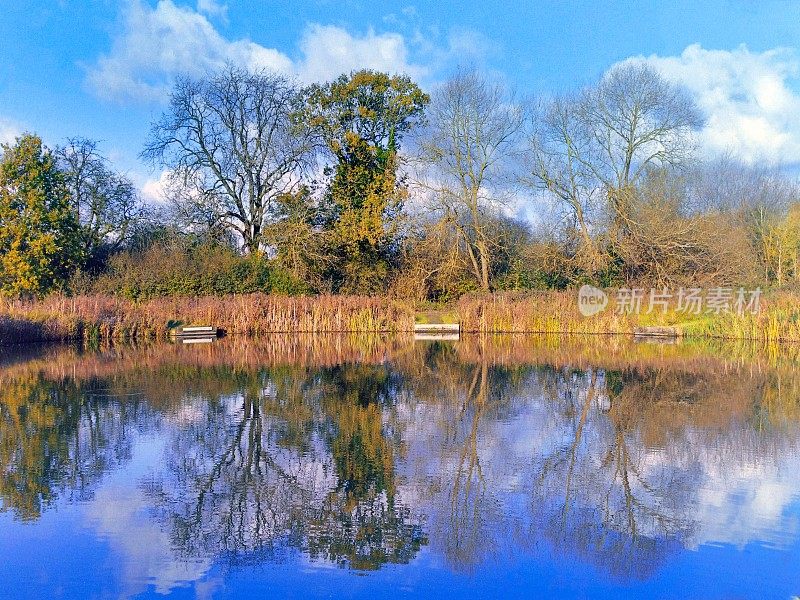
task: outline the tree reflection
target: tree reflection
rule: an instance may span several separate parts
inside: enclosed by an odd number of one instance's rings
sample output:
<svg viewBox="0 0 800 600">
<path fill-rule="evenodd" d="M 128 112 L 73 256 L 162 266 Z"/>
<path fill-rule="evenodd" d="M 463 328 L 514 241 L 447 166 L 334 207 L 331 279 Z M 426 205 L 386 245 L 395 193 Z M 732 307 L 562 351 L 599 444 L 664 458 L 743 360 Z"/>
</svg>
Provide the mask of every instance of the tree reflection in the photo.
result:
<svg viewBox="0 0 800 600">
<path fill-rule="evenodd" d="M 296 553 L 343 567 L 367 570 L 412 561 L 426 543 L 454 569 L 471 570 L 506 555 L 545 552 L 590 563 L 621 579 L 647 578 L 703 528 L 700 491 L 710 464 L 723 473 L 752 463 L 753 457 L 777 464 L 782 452 L 797 451 L 794 435 L 800 415 L 800 378 L 793 369 L 720 363 L 704 354 L 693 363 L 687 350 L 622 347 L 606 356 L 596 348 L 579 351 L 552 341 L 528 348 L 483 337 L 454 343 L 407 344 L 370 341 L 359 346 L 333 339 L 314 351 L 291 339 L 266 348 L 241 341 L 204 348 L 151 347 L 10 363 L 0 371 L 0 496 L 3 508 L 19 519 L 33 520 L 57 500 L 89 501 L 105 473 L 127 463 L 143 436 L 165 448 L 148 476 L 135 479 L 151 517 L 170 537 L 170 550 L 178 559 L 221 558 L 231 562 L 280 560 Z"/>
<path fill-rule="evenodd" d="M 410 374 L 406 385 L 412 391 L 413 401 L 433 407 L 440 429 L 432 441 L 432 452 L 439 454 L 440 466 L 434 486 L 427 492 L 433 495 L 431 512 L 439 516 L 430 524 L 437 544 L 452 568 L 470 571 L 494 553 L 508 533 L 502 521 L 500 494 L 497 484 L 493 479 L 493 468 L 501 458 L 482 449 L 487 427 L 511 416 L 510 397 L 522 387 L 525 375 L 532 368 L 523 366 L 514 368 L 492 365 L 481 346 L 472 349 L 471 361 L 464 361 L 453 344 L 433 343 L 426 347 L 420 361 L 402 367 Z"/>
<path fill-rule="evenodd" d="M 383 409 L 390 400 L 391 379 L 386 368 L 351 365 L 310 372 L 290 372 L 276 377 L 266 371 L 238 397 L 219 398 L 209 405 L 203 420 L 174 432 L 172 461 L 160 480 L 148 482 L 147 493 L 154 502 L 158 518 L 172 526 L 174 545 L 185 554 L 244 554 L 279 550 L 289 546 L 304 549 L 313 557 L 361 569 L 375 569 L 388 562 L 408 562 L 425 541 L 420 524 L 412 519 L 408 508 L 396 505 L 394 490 L 393 443 L 383 425 Z"/>
<path fill-rule="evenodd" d="M 140 406 L 135 400 L 124 404 L 118 404 L 102 391 L 89 386 L 83 387 L 70 380 L 55 383 L 44 379 L 39 375 L 32 375 L 0 385 L 0 496 L 3 510 L 11 510 L 21 520 L 36 519 L 59 495 L 74 500 L 88 501 L 99 478 L 109 469 L 127 459 L 130 451 L 129 419 L 138 417 Z"/>
<path fill-rule="evenodd" d="M 560 429 L 572 432 L 569 440 L 541 459 L 533 499 L 534 507 L 548 507 L 539 523 L 552 543 L 566 553 L 577 553 L 601 564 L 620 577 L 646 578 L 691 535 L 696 524 L 693 513 L 699 484 L 696 466 L 702 463 L 703 456 L 693 457 L 688 463 L 671 459 L 666 453 L 672 445 L 669 431 L 679 429 L 687 416 L 699 426 L 706 417 L 704 404 L 714 405 L 725 398 L 730 410 L 733 397 L 752 399 L 757 392 L 753 385 L 725 383 L 725 377 L 678 372 L 667 369 L 630 369 L 619 371 L 553 371 L 549 373 L 552 402 Z"/>
</svg>

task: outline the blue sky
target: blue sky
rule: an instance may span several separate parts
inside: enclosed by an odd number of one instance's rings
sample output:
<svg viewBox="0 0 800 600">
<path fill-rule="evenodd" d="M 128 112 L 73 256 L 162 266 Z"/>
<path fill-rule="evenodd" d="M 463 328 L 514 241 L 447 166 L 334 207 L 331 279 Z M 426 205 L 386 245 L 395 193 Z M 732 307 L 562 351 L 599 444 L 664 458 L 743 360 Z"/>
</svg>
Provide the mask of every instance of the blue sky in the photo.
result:
<svg viewBox="0 0 800 600">
<path fill-rule="evenodd" d="M 630 2 L 566 1 L 493 2 L 474 0 L 455 2 L 299 1 L 169 0 L 25 1 L 0 0 L 0 140 L 8 141 L 23 130 L 39 132 L 50 145 L 77 134 L 101 140 L 103 150 L 149 194 L 157 193 L 159 176 L 136 158 L 151 120 L 161 112 L 172 78 L 181 71 L 198 73 L 228 61 L 283 70 L 303 81 L 322 80 L 361 66 L 408 73 L 429 89 L 460 64 L 476 65 L 505 79 L 520 95 L 545 94 L 577 88 L 600 77 L 613 64 L 633 57 L 650 62 L 669 78 L 687 85 L 709 118 L 700 144 L 706 153 L 733 152 L 750 161 L 800 163 L 800 62 L 796 48 L 800 41 L 800 1 L 743 0 Z"/>
</svg>

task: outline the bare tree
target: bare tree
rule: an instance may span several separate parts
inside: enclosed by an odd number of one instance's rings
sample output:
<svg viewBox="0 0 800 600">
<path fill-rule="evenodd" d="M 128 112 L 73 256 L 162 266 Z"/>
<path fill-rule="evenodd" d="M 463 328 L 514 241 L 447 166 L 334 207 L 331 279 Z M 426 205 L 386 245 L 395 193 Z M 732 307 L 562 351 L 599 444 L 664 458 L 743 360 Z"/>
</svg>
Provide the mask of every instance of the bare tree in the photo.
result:
<svg viewBox="0 0 800 600">
<path fill-rule="evenodd" d="M 660 285 L 692 284 L 700 286 L 715 283 L 735 285 L 754 281 L 754 253 L 741 251 L 750 245 L 746 228 L 738 217 L 718 212 L 691 212 L 686 192 L 688 178 L 684 175 L 660 169 L 650 171 L 639 186 L 629 189 L 625 199 L 627 232 L 615 240 L 615 252 L 623 261 L 622 274 L 628 283 L 648 281 Z"/>
<path fill-rule="evenodd" d="M 583 248 L 593 259 L 597 253 L 593 239 L 590 216 L 599 194 L 606 194 L 611 223 L 619 230 L 632 226 L 626 201 L 631 197 L 630 188 L 638 184 L 649 168 L 677 168 L 686 165 L 693 151 L 692 131 L 702 125 L 704 119 L 686 90 L 667 81 L 651 67 L 642 63 L 629 62 L 614 67 L 597 83 L 576 96 L 557 98 L 532 111 L 531 132 L 529 139 L 529 173 L 524 180 L 535 188 L 549 192 L 567 207 L 572 220 L 571 227 L 577 231 Z"/>
<path fill-rule="evenodd" d="M 800 233 L 797 207 L 800 200 L 800 188 L 796 179 L 788 177 L 777 168 L 770 166 L 745 164 L 729 156 L 724 156 L 714 160 L 698 164 L 688 176 L 687 197 L 687 209 L 693 213 L 716 215 L 720 219 L 745 231 L 752 252 L 740 253 L 758 261 L 765 283 L 783 284 L 787 276 L 792 275 L 797 279 L 800 250 Z"/>
<path fill-rule="evenodd" d="M 570 242 L 574 242 L 581 260 L 591 271 L 600 265 L 599 252 L 592 234 L 592 213 L 601 190 L 596 177 L 587 161 L 592 141 L 591 133 L 581 118 L 580 102 L 576 96 L 555 97 L 550 103 L 540 103 L 531 107 L 528 137 L 528 172 L 522 176 L 523 182 L 535 189 L 549 192 L 564 208 L 567 237 Z"/>
<path fill-rule="evenodd" d="M 116 250 L 127 240 L 128 234 L 142 215 L 142 209 L 135 186 L 129 178 L 112 170 L 107 159 L 98 152 L 98 142 L 82 138 L 72 138 L 56 151 L 60 168 L 65 175 L 66 182 L 70 189 L 75 211 L 81 224 L 84 252 L 90 262 L 98 258 L 97 254 L 104 250 L 111 252 Z"/>
<path fill-rule="evenodd" d="M 422 164 L 426 167 L 426 176 L 421 183 L 431 194 L 437 212 L 455 231 L 468 256 L 471 269 L 481 290 L 490 290 L 491 263 L 494 241 L 486 227 L 487 217 L 493 215 L 505 200 L 503 190 L 507 183 L 506 170 L 508 160 L 517 152 L 519 135 L 523 124 L 522 112 L 500 85 L 490 82 L 474 70 L 457 73 L 435 93 L 428 111 L 429 125 L 420 144 Z"/>
<path fill-rule="evenodd" d="M 269 222 L 274 201 L 280 196 L 295 191 L 301 183 L 301 177 L 313 160 L 315 144 L 311 130 L 297 117 L 303 94 L 292 82 L 283 76 L 264 71 L 253 72 L 229 66 L 219 73 L 202 80 L 179 79 L 172 94 L 170 108 L 152 127 L 150 139 L 142 153 L 143 157 L 169 170 L 182 189 L 182 202 L 197 209 L 207 223 L 210 217 L 239 235 L 246 250 L 254 254 L 264 249 L 264 226 Z"/>
<path fill-rule="evenodd" d="M 611 69 L 596 86 L 585 90 L 580 104 L 581 118 L 588 128 L 593 141 L 592 154 L 588 159 L 588 165 L 601 183 L 608 189 L 622 189 L 638 181 L 648 167 L 683 166 L 691 156 L 693 148 L 691 132 L 703 125 L 703 117 L 686 89 L 665 80 L 654 68 L 642 63 L 624 63 Z"/>
</svg>

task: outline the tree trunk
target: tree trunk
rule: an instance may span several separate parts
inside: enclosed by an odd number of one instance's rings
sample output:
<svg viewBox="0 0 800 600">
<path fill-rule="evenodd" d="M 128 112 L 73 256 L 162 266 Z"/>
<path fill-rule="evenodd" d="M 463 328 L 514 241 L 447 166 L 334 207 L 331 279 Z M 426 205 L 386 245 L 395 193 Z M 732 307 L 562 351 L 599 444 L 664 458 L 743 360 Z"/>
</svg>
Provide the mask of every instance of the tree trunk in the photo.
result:
<svg viewBox="0 0 800 600">
<path fill-rule="evenodd" d="M 490 291 L 489 278 L 489 262 L 488 249 L 484 241 L 480 241 L 477 245 L 479 251 L 480 265 L 480 279 L 479 279 L 482 291 L 486 292 Z"/>
</svg>

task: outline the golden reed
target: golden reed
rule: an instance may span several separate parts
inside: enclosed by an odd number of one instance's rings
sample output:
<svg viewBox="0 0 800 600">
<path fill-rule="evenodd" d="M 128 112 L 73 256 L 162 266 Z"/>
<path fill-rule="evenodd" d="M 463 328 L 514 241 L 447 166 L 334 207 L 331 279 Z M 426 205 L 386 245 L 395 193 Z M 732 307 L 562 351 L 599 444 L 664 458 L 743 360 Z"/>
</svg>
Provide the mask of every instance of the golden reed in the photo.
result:
<svg viewBox="0 0 800 600">
<path fill-rule="evenodd" d="M 157 339 L 166 337 L 170 327 L 185 324 L 208 324 L 216 326 L 231 334 L 260 335 L 271 333 L 330 333 L 334 332 L 393 333 L 413 331 L 415 308 L 413 302 L 384 297 L 334 296 L 289 296 L 250 294 L 224 297 L 175 297 L 136 302 L 110 296 L 52 297 L 37 301 L 15 300 L 0 301 L 0 345 L 37 341 Z M 768 294 L 762 301 L 762 310 L 757 314 L 732 313 L 690 315 L 673 310 L 620 315 L 610 309 L 589 318 L 579 314 L 575 291 L 464 296 L 447 309 L 460 322 L 462 331 L 479 333 L 630 334 L 639 326 L 675 326 L 687 337 L 775 341 L 800 341 L 800 297 L 785 293 Z"/>
<path fill-rule="evenodd" d="M 103 341 L 133 339 L 165 338 L 171 327 L 183 324 L 209 324 L 223 329 L 226 333 L 253 335 L 287 332 L 298 333 L 339 332 L 386 332 L 409 331 L 413 328 L 414 312 L 413 305 L 387 298 L 340 296 L 295 297 L 260 294 L 249 294 L 240 296 L 191 298 L 181 297 L 158 299 L 137 303 L 119 298 L 104 296 L 74 297 L 53 296 L 39 301 L 6 301 L 0 305 L 0 344 L 40 341 L 93 340 Z"/>
</svg>

